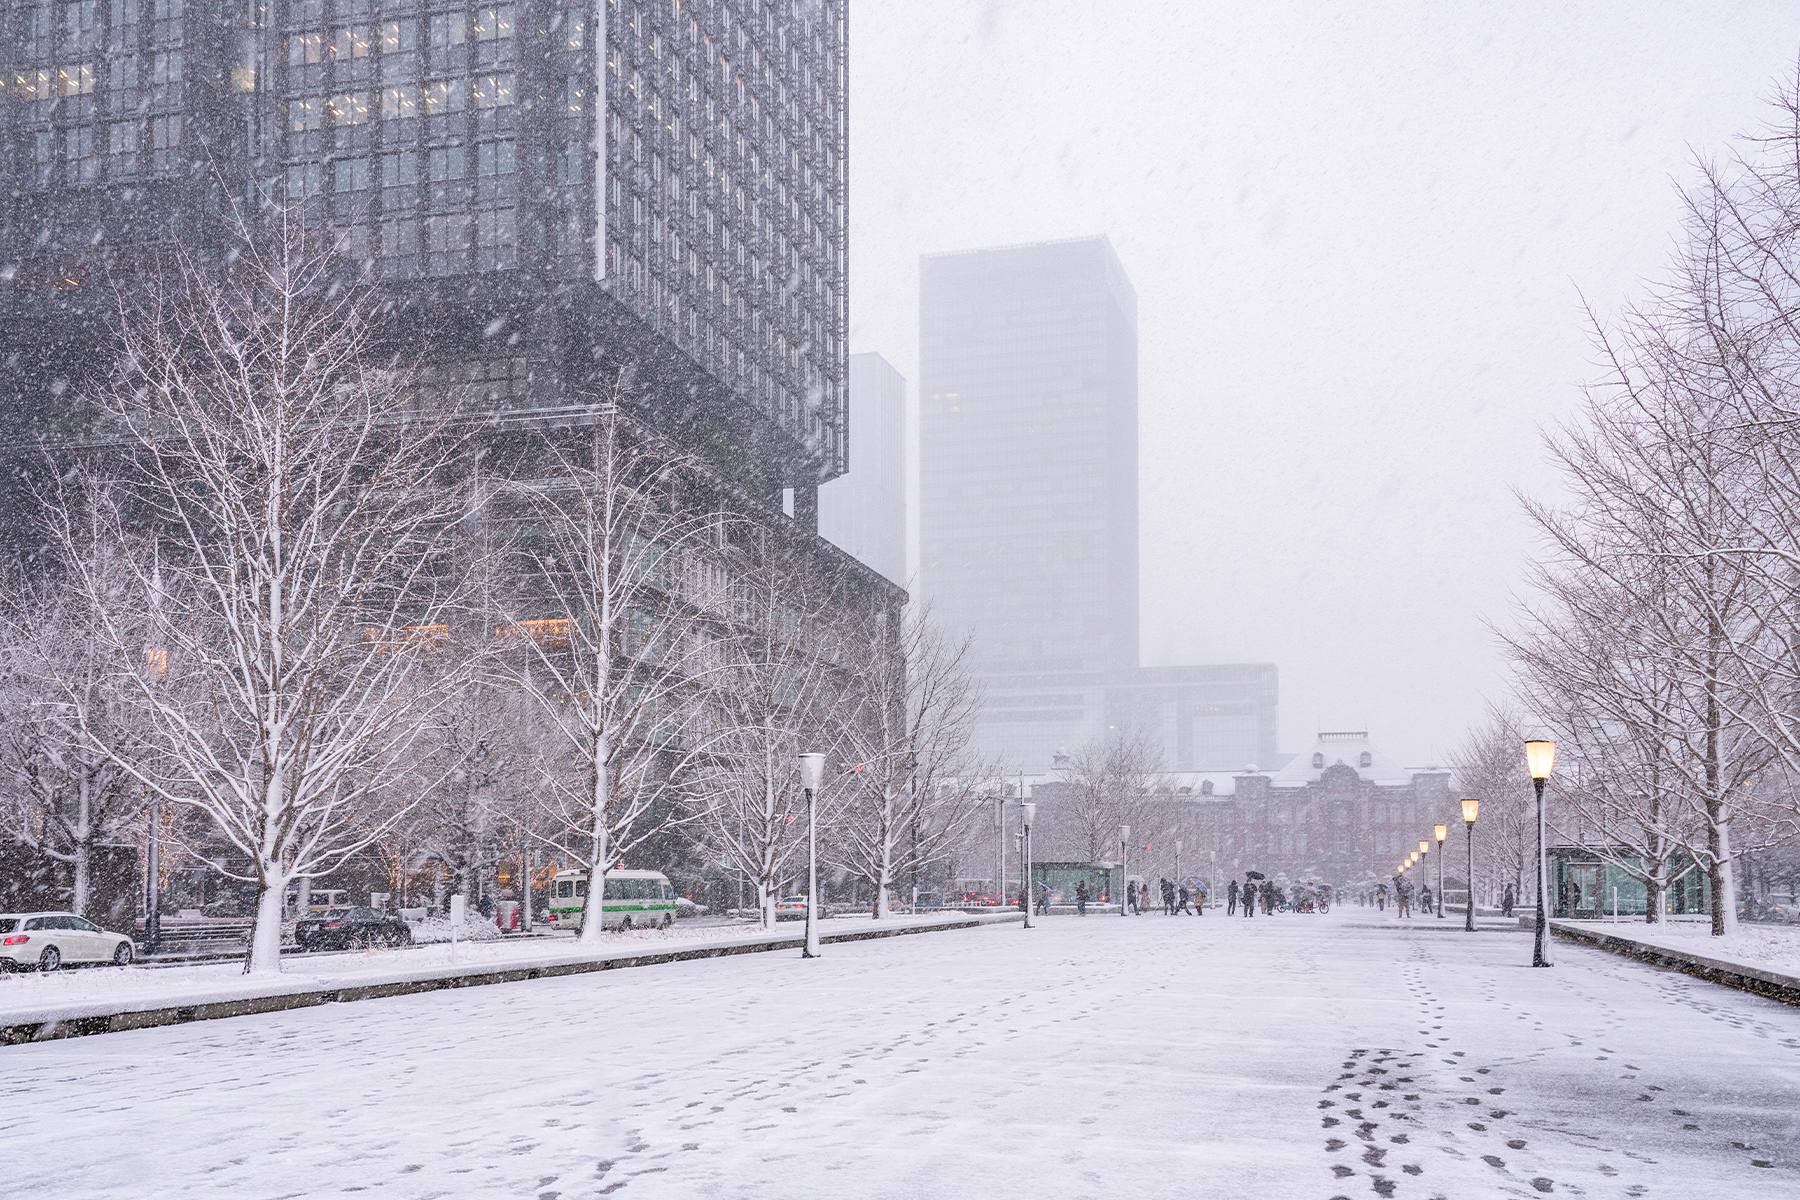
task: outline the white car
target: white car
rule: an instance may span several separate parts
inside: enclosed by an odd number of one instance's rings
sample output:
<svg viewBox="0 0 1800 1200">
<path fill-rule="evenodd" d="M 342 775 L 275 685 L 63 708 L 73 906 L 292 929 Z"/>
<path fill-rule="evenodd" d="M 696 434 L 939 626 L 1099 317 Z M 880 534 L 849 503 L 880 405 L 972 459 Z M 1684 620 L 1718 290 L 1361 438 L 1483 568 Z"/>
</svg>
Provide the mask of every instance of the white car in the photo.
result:
<svg viewBox="0 0 1800 1200">
<path fill-rule="evenodd" d="M 0 969 L 55 971 L 65 963 L 110 963 L 121 966 L 130 964 L 135 953 L 131 937 L 106 931 L 86 919 L 67 912 L 0 914 Z"/>
</svg>

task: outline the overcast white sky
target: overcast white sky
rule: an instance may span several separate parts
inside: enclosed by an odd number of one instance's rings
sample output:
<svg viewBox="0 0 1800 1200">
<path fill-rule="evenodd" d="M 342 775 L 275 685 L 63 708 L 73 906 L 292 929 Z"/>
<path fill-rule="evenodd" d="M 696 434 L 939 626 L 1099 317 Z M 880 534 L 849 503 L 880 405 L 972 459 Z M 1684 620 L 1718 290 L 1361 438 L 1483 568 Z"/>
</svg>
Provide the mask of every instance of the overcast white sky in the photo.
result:
<svg viewBox="0 0 1800 1200">
<path fill-rule="evenodd" d="M 1538 451 L 1538 428 L 1568 412 L 1593 368 L 1576 289 L 1608 313 L 1665 266 L 1680 219 L 1674 184 L 1690 179 L 1693 154 L 1716 152 L 1763 120 L 1762 99 L 1800 57 L 1800 4 L 1734 0 L 1593 3 L 1291 2 L 1287 0 L 851 0 L 851 351 L 878 350 L 917 381 L 917 256 L 937 250 L 1101 233 L 1111 237 L 1139 293 L 1142 662 L 1275 661 L 1281 670 L 1282 749 L 1298 749 L 1317 728 L 1368 727 L 1388 752 L 1411 763 L 1443 760 L 1505 678 L 1483 618 L 1503 619 L 1530 537 L 1510 491 L 1553 488 Z"/>
</svg>

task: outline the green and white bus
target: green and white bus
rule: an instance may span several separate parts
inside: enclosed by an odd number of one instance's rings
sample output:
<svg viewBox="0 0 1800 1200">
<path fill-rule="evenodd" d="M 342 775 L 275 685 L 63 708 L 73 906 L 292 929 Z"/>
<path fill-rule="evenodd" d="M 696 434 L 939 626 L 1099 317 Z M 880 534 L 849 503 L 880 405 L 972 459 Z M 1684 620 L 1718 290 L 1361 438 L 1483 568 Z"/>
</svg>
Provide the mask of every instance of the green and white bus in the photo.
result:
<svg viewBox="0 0 1800 1200">
<path fill-rule="evenodd" d="M 606 874 L 603 901 L 603 927 L 608 929 L 667 928 L 674 922 L 677 895 L 672 885 L 662 873 L 654 871 L 615 869 Z M 550 920 L 553 928 L 580 929 L 588 890 L 589 872 L 584 868 L 558 871 L 550 885 Z"/>
</svg>

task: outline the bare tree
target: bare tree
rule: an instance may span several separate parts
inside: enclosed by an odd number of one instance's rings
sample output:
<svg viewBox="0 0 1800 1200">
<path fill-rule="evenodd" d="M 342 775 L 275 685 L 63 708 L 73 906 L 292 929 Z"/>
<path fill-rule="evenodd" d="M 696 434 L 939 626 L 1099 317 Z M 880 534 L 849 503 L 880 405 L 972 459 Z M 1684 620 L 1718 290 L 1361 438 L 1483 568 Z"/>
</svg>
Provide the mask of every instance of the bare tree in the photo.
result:
<svg viewBox="0 0 1800 1200">
<path fill-rule="evenodd" d="M 1542 600 L 1524 612 L 1525 632 L 1509 640 L 1525 678 L 1522 699 L 1584 762 L 1579 782 L 1557 781 L 1558 794 L 1650 858 L 1644 874 L 1658 881 L 1674 845 L 1688 849 L 1709 872 L 1715 933 L 1729 932 L 1735 921 L 1733 859 L 1768 836 L 1790 837 L 1792 826 L 1751 785 L 1781 765 L 1755 718 L 1773 708 L 1770 673 L 1759 666 L 1780 609 L 1762 601 L 1763 583 L 1740 547 L 1753 535 L 1742 499 L 1758 485 L 1722 432 L 1738 420 L 1733 403 L 1720 400 L 1684 331 L 1640 314 L 1621 336 L 1601 338 L 1611 357 L 1608 386 L 1591 390 L 1579 422 L 1548 441 L 1573 500 L 1562 509 L 1527 505 L 1551 548 L 1534 581 Z"/>
<path fill-rule="evenodd" d="M 708 697 L 711 730 L 703 778 L 707 835 L 722 856 L 753 880 L 763 926 L 773 927 L 778 889 L 805 848 L 806 812 L 796 759 L 801 752 L 821 752 L 832 767 L 815 802 L 822 828 L 832 828 L 839 806 L 852 790 L 855 761 L 848 730 L 865 719 L 864 700 L 849 684 L 852 638 L 869 636 L 871 631 L 850 628 L 828 589 L 798 552 L 781 546 L 774 534 L 758 532 L 732 586 L 731 627 L 724 647 L 726 658 Z"/>
<path fill-rule="evenodd" d="M 955 854 L 965 841 L 972 818 L 982 810 L 995 775 L 993 766 L 976 761 L 969 748 L 981 691 L 965 670 L 970 640 L 948 643 L 931 624 L 928 611 L 917 606 L 859 646 L 852 667 L 858 719 L 845 728 L 845 753 L 855 761 L 833 833 L 830 858 L 847 872 L 867 882 L 874 889 L 873 917 L 880 920 L 889 914 L 889 893 L 897 877 L 927 869 Z"/>
<path fill-rule="evenodd" d="M 149 729 L 120 690 L 119 649 L 103 636 L 106 611 L 124 624 L 135 599 L 108 542 L 92 525 L 93 510 L 72 506 L 68 543 L 85 557 L 87 574 L 107 585 L 106 610 L 96 609 L 90 596 L 67 586 L 60 572 L 32 583 L 14 575 L 0 591 L 0 777 L 5 782 L 0 804 L 0 828 L 52 858 L 71 864 L 73 912 L 88 914 L 94 848 L 133 836 L 146 808 L 146 792 L 120 759 L 147 766 Z"/>
<path fill-rule="evenodd" d="M 1135 829 L 1148 828 L 1162 815 L 1156 793 L 1167 790 L 1160 743 L 1149 735 L 1140 732 L 1100 738 L 1083 745 L 1059 764 L 1060 794 L 1053 815 L 1056 833 L 1070 851 L 1089 862 L 1114 859 L 1119 847 L 1119 826 L 1129 824 Z"/>
<path fill-rule="evenodd" d="M 237 877 L 256 885 L 258 897 L 247 972 L 278 972 L 283 902 L 289 881 L 326 874 L 377 839 L 401 814 L 389 791 L 420 718 L 413 674 L 441 646 L 463 590 L 449 550 L 461 513 L 460 496 L 448 485 L 457 448 L 439 421 L 420 417 L 412 375 L 374 350 L 373 297 L 337 285 L 335 260 L 286 223 L 266 238 L 242 223 L 230 267 L 213 269 L 185 255 L 141 309 L 122 300 L 116 327 L 126 366 L 117 384 L 95 398 L 121 448 L 114 457 L 119 495 L 109 514 L 138 603 L 150 618 L 149 640 L 118 610 L 112 575 L 81 569 L 72 583 L 105 617 L 98 634 L 121 671 L 121 687 L 153 727 L 161 754 L 145 767 L 126 746 L 108 744 L 112 757 L 155 796 L 202 809 L 251 866 Z"/>
<path fill-rule="evenodd" d="M 527 579 L 500 630 L 517 686 L 536 701 L 542 734 L 538 747 L 547 817 L 542 836 L 575 850 L 590 872 L 580 937 L 591 942 L 601 937 L 605 875 L 646 839 L 697 814 L 683 789 L 704 745 L 696 735 L 702 689 L 720 661 L 716 609 L 725 602 L 724 521 L 716 512 L 682 513 L 677 495 L 685 458 L 630 420 L 616 402 L 598 407 L 578 439 L 548 446 L 542 468 L 509 484 L 503 498 L 516 502 L 535 533 L 517 547 Z"/>
<path fill-rule="evenodd" d="M 530 757 L 531 725 L 537 714 L 526 707 L 527 700 L 506 680 L 488 677 L 453 686 L 445 703 L 417 705 L 421 710 L 434 709 L 422 722 L 408 755 L 408 774 L 397 790 L 415 805 L 407 819 L 403 839 L 384 838 L 383 846 L 406 845 L 419 860 L 438 863 L 463 894 L 475 896 L 495 873 L 503 851 L 511 847 L 517 825 L 527 818 L 522 811 L 535 783 L 536 765 Z M 423 687 L 437 686 L 435 671 L 420 678 Z M 481 648 L 458 646 L 466 654 L 481 655 Z"/>
<path fill-rule="evenodd" d="M 1526 773 L 1523 747 L 1525 732 L 1518 716 L 1511 711 L 1491 706 L 1481 724 L 1474 727 L 1450 761 L 1463 794 L 1482 802 L 1476 831 L 1476 882 L 1487 881 L 1498 891 L 1510 885 L 1516 896 L 1525 896 L 1527 879 L 1535 876 L 1536 823 L 1531 781 Z"/>
</svg>

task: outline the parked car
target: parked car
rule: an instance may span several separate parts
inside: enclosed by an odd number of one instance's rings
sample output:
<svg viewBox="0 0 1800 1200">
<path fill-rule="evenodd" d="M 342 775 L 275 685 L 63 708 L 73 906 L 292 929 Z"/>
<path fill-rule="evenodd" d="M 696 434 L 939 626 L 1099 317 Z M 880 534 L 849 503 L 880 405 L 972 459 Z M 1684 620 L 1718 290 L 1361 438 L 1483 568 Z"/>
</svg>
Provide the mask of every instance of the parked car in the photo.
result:
<svg viewBox="0 0 1800 1200">
<path fill-rule="evenodd" d="M 0 914 L 0 969 L 53 971 L 65 964 L 106 963 L 122 966 L 132 963 L 135 950 L 130 936 L 107 931 L 81 917 L 64 911 L 14 914 Z"/>
<path fill-rule="evenodd" d="M 411 945 L 411 929 L 404 920 L 368 908 L 346 907 L 334 909 L 296 921 L 295 941 L 302 950 L 333 949 L 386 944 L 393 946 Z"/>
<path fill-rule="evenodd" d="M 779 897 L 775 902 L 775 915 L 777 920 L 804 920 L 807 906 L 806 898 L 802 896 Z M 833 916 L 835 912 L 829 904 L 821 902 L 818 909 L 819 917 L 826 918 Z"/>
</svg>

